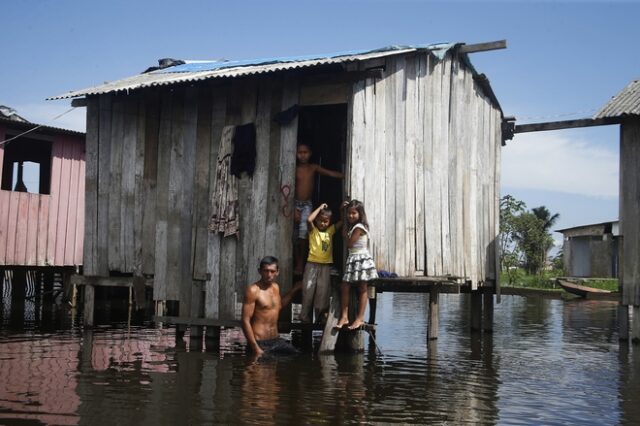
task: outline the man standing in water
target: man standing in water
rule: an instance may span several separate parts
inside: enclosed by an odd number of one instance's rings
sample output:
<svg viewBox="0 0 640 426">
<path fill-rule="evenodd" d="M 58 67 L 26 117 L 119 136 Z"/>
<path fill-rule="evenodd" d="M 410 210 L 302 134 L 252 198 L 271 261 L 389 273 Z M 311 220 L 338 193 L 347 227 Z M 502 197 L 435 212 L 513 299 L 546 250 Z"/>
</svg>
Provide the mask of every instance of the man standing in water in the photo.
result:
<svg viewBox="0 0 640 426">
<path fill-rule="evenodd" d="M 281 298 L 279 287 L 275 280 L 279 273 L 278 259 L 268 255 L 261 260 L 259 268 L 260 280 L 248 286 L 245 292 L 242 310 L 242 328 L 248 344 L 254 353 L 259 356 L 264 353 L 281 354 L 294 354 L 298 352 L 290 343 L 279 337 L 277 323 L 280 310 L 288 305 L 297 291 L 301 290 L 301 282 L 297 283 L 290 291 Z"/>
</svg>

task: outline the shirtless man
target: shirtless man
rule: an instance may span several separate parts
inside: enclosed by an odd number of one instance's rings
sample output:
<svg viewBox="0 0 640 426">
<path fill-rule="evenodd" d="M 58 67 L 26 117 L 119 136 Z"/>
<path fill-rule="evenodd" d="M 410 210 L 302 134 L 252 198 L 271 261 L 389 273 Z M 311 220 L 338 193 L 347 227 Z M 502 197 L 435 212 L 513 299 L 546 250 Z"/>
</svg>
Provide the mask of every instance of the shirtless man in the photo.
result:
<svg viewBox="0 0 640 426">
<path fill-rule="evenodd" d="M 259 270 L 260 280 L 248 286 L 245 292 L 242 310 L 242 328 L 248 344 L 252 351 L 258 356 L 262 355 L 265 351 L 290 354 L 297 353 L 296 349 L 287 342 L 279 337 L 277 323 L 280 310 L 288 305 L 296 292 L 301 289 L 301 282 L 296 284 L 290 291 L 281 298 L 279 287 L 275 280 L 279 273 L 278 259 L 268 255 L 261 260 Z"/>
<path fill-rule="evenodd" d="M 312 210 L 312 198 L 316 173 L 326 176 L 340 179 L 344 178 L 344 173 L 326 169 L 317 164 L 309 163 L 312 153 L 308 145 L 304 144 L 298 144 L 296 155 L 297 160 L 296 173 L 295 192 L 296 222 L 299 222 L 296 227 L 296 244 L 294 256 L 295 262 L 294 274 L 302 274 L 304 257 L 307 250 L 308 240 L 308 234 L 307 219 Z"/>
</svg>

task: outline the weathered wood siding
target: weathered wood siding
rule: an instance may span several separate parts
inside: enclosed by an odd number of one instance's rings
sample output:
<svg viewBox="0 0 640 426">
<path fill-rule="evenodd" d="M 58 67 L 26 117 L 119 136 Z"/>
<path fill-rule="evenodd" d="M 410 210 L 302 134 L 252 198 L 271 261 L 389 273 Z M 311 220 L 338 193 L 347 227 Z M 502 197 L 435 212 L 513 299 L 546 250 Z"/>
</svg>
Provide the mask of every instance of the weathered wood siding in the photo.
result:
<svg viewBox="0 0 640 426">
<path fill-rule="evenodd" d="M 91 153 L 87 158 L 87 179 L 85 275 L 108 276 L 110 272 L 154 275 L 154 300 L 180 300 L 180 315 L 201 316 L 203 307 L 205 317 L 227 319 L 235 316 L 238 293 L 242 293 L 247 283 L 256 279 L 259 260 L 266 255 L 274 255 L 281 260 L 280 280 L 284 291 L 291 281 L 292 247 L 292 219 L 297 119 L 282 127 L 271 120 L 274 114 L 299 102 L 298 80 L 281 76 L 228 80 L 220 84 L 139 91 L 129 95 L 106 95 L 88 99 L 87 148 Z M 218 152 L 224 126 L 255 122 L 257 135 L 256 169 L 252 178 L 244 174 L 238 183 L 240 208 L 240 232 L 238 236 L 226 237 L 208 231 Z"/>
<path fill-rule="evenodd" d="M 496 239 L 499 227 L 499 179 L 501 132 L 501 113 L 482 92 L 473 78 L 472 72 L 450 55 L 439 61 L 427 54 L 387 59 L 385 73 L 382 79 L 369 79 L 354 84 L 350 118 L 351 126 L 349 138 L 347 194 L 364 202 L 371 228 L 374 257 L 379 268 L 395 272 L 401 276 L 452 276 L 470 280 L 475 288 L 479 283 L 496 278 Z"/>
<path fill-rule="evenodd" d="M 622 300 L 622 305 L 640 305 L 640 264 L 637 260 L 640 247 L 640 121 L 636 118 L 624 122 L 621 126 L 620 151 L 620 234 L 622 238 L 622 263 L 620 273 L 623 287 Z"/>
<path fill-rule="evenodd" d="M 84 218 L 85 164 L 84 143 L 82 138 L 66 135 L 56 135 L 52 144 L 51 186 L 49 195 L 0 190 L 0 265 L 15 266 L 73 266 L 82 264 Z M 0 173 L 5 150 L 0 146 Z M 5 129 L 0 126 L 0 140 L 4 140 Z"/>
</svg>

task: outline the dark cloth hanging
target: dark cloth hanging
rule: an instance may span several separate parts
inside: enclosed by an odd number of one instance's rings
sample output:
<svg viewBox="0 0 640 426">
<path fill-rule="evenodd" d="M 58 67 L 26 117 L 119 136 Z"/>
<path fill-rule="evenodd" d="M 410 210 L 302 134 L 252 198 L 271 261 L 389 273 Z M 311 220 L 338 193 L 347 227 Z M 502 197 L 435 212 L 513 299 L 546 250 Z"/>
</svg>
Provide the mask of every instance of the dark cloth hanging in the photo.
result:
<svg viewBox="0 0 640 426">
<path fill-rule="evenodd" d="M 230 173 L 236 177 L 240 178 L 242 172 L 246 172 L 250 176 L 252 176 L 254 172 L 256 163 L 256 132 L 255 125 L 252 123 L 236 126 L 233 141 L 234 148 L 231 160 Z"/>
<path fill-rule="evenodd" d="M 275 115 L 273 120 L 282 125 L 288 124 L 298 115 L 299 109 L 298 103 L 287 109 L 276 114 Z"/>
</svg>

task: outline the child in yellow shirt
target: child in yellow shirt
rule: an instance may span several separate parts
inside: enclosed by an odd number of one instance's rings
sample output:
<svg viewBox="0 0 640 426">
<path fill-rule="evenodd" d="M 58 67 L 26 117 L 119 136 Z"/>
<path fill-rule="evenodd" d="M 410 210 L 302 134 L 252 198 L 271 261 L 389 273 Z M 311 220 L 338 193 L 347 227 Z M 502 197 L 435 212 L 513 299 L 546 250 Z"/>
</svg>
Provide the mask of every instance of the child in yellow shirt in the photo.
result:
<svg viewBox="0 0 640 426">
<path fill-rule="evenodd" d="M 326 203 L 323 203 L 310 214 L 307 220 L 309 227 L 309 252 L 303 276 L 302 307 L 300 315 L 301 321 L 305 323 L 311 323 L 313 318 L 312 307 L 315 312 L 316 323 L 320 321 L 322 314 L 328 311 L 330 296 L 330 272 L 333 261 L 332 252 L 332 240 L 334 233 L 342 227 L 342 221 L 338 221 L 335 225 L 331 225 L 332 212 Z"/>
</svg>

